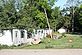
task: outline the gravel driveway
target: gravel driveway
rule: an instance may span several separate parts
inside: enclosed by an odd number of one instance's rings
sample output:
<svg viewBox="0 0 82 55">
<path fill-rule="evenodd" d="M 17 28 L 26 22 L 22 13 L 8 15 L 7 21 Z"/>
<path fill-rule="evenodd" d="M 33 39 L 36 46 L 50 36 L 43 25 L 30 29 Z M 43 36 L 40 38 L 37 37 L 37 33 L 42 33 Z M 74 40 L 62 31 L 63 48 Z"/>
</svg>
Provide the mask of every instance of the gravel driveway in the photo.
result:
<svg viewBox="0 0 82 55">
<path fill-rule="evenodd" d="M 2 49 L 4 50 L 0 50 L 0 55 L 82 55 L 82 49 Z"/>
</svg>

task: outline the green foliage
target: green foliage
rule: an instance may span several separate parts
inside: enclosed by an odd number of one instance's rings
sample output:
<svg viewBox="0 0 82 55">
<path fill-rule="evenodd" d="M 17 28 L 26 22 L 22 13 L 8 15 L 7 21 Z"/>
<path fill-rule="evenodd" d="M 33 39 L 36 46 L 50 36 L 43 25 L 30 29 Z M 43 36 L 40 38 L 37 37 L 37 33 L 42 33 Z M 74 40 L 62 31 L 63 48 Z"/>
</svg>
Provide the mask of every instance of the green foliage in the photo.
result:
<svg viewBox="0 0 82 55">
<path fill-rule="evenodd" d="M 16 47 L 18 47 L 14 45 L 10 46 L 6 45 L 1 45 L 0 43 L 0 49 L 14 49 Z"/>
<path fill-rule="evenodd" d="M 0 14 L 0 25 L 1 23 L 0 28 L 10 28 L 8 27 L 12 28 L 12 25 L 16 23 L 18 19 L 18 16 L 14 6 L 13 2 L 9 2 L 11 3 L 6 3 L 6 5 L 4 5 L 4 7 L 1 6 L 3 10 L 0 12 L 1 16 Z"/>
<path fill-rule="evenodd" d="M 80 5 L 80 9 L 78 10 L 80 10 L 79 14 L 80 18 L 79 17 L 79 22 L 82 26 L 82 5 Z"/>
<path fill-rule="evenodd" d="M 8 49 L 9 47 L 10 46 L 4 45 L 0 45 L 0 49 Z"/>
<path fill-rule="evenodd" d="M 51 28 L 55 31 L 57 31 L 59 28 L 64 27 L 65 27 L 69 30 L 71 30 L 72 26 L 72 13 L 73 15 L 72 11 L 73 13 L 72 9 L 73 10 L 72 8 L 74 8 L 74 22 L 73 26 L 74 24 L 74 29 L 77 31 L 81 31 L 82 29 L 81 24 L 82 26 L 82 5 L 79 6 L 81 7 L 75 6 L 76 5 L 80 2 L 76 2 L 79 1 L 80 0 L 72 0 L 74 1 L 70 0 L 69 2 L 66 3 L 70 5 L 72 4 L 70 4 L 71 2 L 70 1 L 74 2 L 75 2 L 75 4 L 74 7 L 70 7 L 69 9 L 69 7 L 62 11 L 59 7 L 54 7 L 52 10 L 53 5 L 55 5 L 55 2 L 58 0 L 21 0 L 19 3 L 18 2 L 16 7 L 15 0 L 8 0 L 7 2 L 0 0 L 1 1 L 0 4 L 1 4 L 0 7 L 0 29 L 8 28 L 12 28 L 14 27 L 19 28 L 23 28 L 31 30 L 34 29 L 42 28 L 44 29 L 49 27 L 49 23 L 50 24 L 50 28 Z M 71 14 L 67 14 L 67 11 L 71 12 L 69 13 Z M 20 7 L 19 11 L 16 10 L 19 8 Z M 16 8 L 17 6 L 18 8 Z M 63 13 L 65 14 L 62 14 Z"/>
<path fill-rule="evenodd" d="M 37 26 L 40 28 L 45 28 L 46 26 L 46 21 L 45 14 L 40 12 L 37 12 L 37 16 L 36 14 L 35 19 L 37 22 Z"/>
<path fill-rule="evenodd" d="M 59 7 L 55 7 L 52 12 L 51 14 L 52 18 L 50 22 L 51 26 L 52 29 L 56 31 L 58 30 L 56 30 L 62 23 L 62 17 L 61 13 L 59 9 Z M 60 20 L 60 21 L 59 22 L 59 20 Z"/>
</svg>

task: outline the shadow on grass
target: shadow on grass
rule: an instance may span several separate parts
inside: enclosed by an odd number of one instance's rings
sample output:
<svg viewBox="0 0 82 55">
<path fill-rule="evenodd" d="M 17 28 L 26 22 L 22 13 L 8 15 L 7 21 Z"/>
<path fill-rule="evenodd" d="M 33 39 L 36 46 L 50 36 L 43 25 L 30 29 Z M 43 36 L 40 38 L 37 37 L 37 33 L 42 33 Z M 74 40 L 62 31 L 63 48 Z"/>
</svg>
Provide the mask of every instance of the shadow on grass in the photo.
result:
<svg viewBox="0 0 82 55">
<path fill-rule="evenodd" d="M 71 32 L 69 33 L 66 34 L 78 35 L 82 35 L 82 32 Z"/>
</svg>

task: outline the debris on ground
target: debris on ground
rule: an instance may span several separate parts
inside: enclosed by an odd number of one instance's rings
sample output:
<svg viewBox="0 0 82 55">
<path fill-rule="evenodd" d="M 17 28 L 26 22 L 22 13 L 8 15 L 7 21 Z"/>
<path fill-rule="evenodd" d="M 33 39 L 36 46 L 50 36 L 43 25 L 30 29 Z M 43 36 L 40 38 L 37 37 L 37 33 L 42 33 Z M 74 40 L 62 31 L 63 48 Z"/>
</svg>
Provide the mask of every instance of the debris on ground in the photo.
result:
<svg viewBox="0 0 82 55">
<path fill-rule="evenodd" d="M 29 38 L 27 41 L 28 46 L 29 45 L 38 44 L 42 41 L 41 40 L 39 37 L 32 37 L 34 38 Z"/>
</svg>

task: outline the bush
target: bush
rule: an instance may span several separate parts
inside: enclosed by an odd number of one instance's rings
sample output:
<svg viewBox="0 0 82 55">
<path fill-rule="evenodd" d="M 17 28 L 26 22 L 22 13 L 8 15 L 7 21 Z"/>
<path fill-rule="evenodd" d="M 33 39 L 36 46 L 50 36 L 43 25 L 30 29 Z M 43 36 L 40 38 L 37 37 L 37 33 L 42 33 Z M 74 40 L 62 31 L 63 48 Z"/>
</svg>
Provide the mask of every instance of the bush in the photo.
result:
<svg viewBox="0 0 82 55">
<path fill-rule="evenodd" d="M 66 36 L 63 32 L 62 37 L 66 37 Z"/>
<path fill-rule="evenodd" d="M 13 49 L 14 47 L 18 47 L 14 45 L 10 46 L 6 45 L 1 45 L 0 43 L 0 49 Z"/>
<path fill-rule="evenodd" d="M 0 49 L 8 49 L 9 47 L 10 46 L 4 45 L 0 45 Z"/>
<path fill-rule="evenodd" d="M 18 46 L 15 45 L 13 45 L 8 48 L 13 49 L 13 48 Z"/>
<path fill-rule="evenodd" d="M 82 39 L 82 36 L 80 36 L 81 37 Z"/>
</svg>

